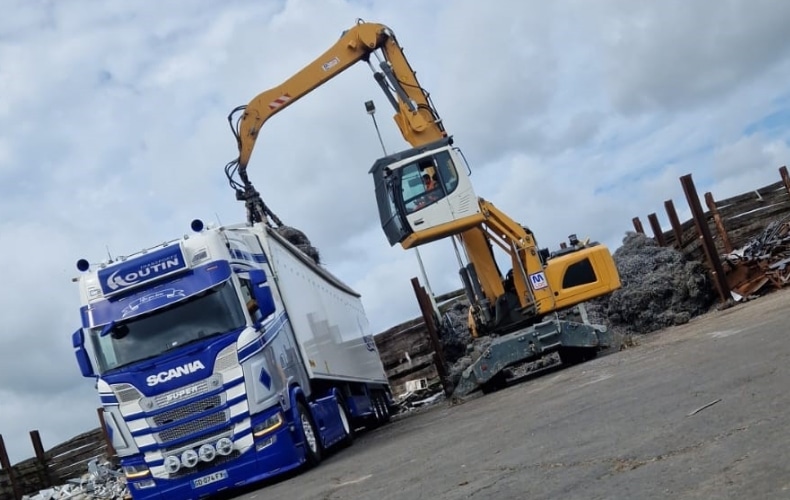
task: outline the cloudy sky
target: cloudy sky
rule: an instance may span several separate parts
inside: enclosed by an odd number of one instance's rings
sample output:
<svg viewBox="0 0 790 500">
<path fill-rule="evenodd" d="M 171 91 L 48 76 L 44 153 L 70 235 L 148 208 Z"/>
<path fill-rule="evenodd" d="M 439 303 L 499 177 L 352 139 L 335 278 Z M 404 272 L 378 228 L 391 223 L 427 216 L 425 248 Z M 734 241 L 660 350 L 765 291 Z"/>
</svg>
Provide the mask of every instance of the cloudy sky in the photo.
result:
<svg viewBox="0 0 790 500">
<path fill-rule="evenodd" d="M 663 200 L 674 199 L 683 219 L 688 212 L 677 177 L 692 172 L 700 193 L 711 190 L 718 199 L 778 181 L 777 167 L 790 162 L 790 34 L 790 2 L 719 0 L 499 1 L 258 0 L 129 2 L 4 0 L 0 22 L 0 245 L 5 287 L 0 291 L 0 429 L 14 463 L 33 454 L 27 431 L 39 428 L 46 448 L 97 425 L 92 381 L 81 378 L 71 352 L 69 335 L 79 324 L 75 261 L 83 256 L 95 262 L 183 234 L 194 217 L 226 223 L 243 221 L 244 209 L 227 186 L 221 167 L 238 153 L 225 119 L 230 109 L 283 80 L 327 49 L 358 18 L 388 24 L 396 33 L 420 79 L 470 163 L 477 192 L 535 231 L 540 245 L 555 247 L 572 232 L 618 247 L 633 218 L 657 211 L 664 227 Z M 360 63 L 272 119 L 263 129 L 249 171 L 262 196 L 285 223 L 303 229 L 320 249 L 327 266 L 361 292 L 375 332 L 418 314 L 408 279 L 419 274 L 415 253 L 389 247 L 379 227 L 368 169 L 381 150 L 363 103 L 373 98 L 388 151 L 405 148 L 367 66 Z M 459 288 L 451 247 L 439 243 L 421 252 L 435 293 Z"/>
</svg>

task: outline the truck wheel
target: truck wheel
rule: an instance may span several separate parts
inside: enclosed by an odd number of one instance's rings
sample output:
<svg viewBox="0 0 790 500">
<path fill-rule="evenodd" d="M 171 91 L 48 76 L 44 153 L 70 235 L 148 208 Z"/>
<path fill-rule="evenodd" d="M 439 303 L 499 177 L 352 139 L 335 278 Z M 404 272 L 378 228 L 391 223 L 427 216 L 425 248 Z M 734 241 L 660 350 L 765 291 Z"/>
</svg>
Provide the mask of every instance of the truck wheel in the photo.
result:
<svg viewBox="0 0 790 500">
<path fill-rule="evenodd" d="M 313 467 L 319 464 L 322 458 L 322 453 L 320 439 L 312 418 L 309 412 L 303 403 L 300 400 L 297 404 L 297 409 L 300 427 L 302 432 L 306 458 L 309 467 Z"/>
<path fill-rule="evenodd" d="M 379 403 L 378 396 L 377 392 L 372 392 L 370 396 L 370 401 L 373 412 L 373 416 L 369 417 L 372 421 L 369 427 L 372 428 L 378 427 L 381 424 L 383 416 L 381 412 L 381 407 Z"/>
<path fill-rule="evenodd" d="M 342 398 L 338 398 L 337 404 L 338 410 L 345 436 L 340 442 L 340 447 L 345 448 L 351 446 L 355 438 L 355 434 L 354 427 L 351 423 L 351 419 L 344 400 Z"/>
<path fill-rule="evenodd" d="M 389 422 L 391 415 L 389 407 L 387 401 L 386 395 L 382 392 L 380 395 L 380 402 L 383 416 L 382 419 L 382 423 L 385 424 Z"/>
</svg>

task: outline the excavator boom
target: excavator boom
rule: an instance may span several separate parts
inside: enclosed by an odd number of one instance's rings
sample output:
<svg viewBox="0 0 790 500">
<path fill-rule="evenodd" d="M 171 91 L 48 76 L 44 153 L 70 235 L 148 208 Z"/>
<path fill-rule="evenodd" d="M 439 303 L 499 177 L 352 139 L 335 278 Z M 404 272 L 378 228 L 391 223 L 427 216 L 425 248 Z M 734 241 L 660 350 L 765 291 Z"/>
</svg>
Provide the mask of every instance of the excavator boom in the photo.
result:
<svg viewBox="0 0 790 500">
<path fill-rule="evenodd" d="M 374 72 L 374 77 L 384 91 L 395 112 L 394 119 L 406 141 L 415 146 L 437 140 L 447 135 L 430 101 L 429 95 L 420 85 L 392 31 L 383 24 L 358 22 L 355 26 L 344 32 L 338 41 L 319 57 L 282 83 L 259 94 L 246 105 L 237 127 L 237 136 L 239 151 L 238 164 L 240 175 L 246 170 L 261 129 L 267 120 L 290 105 L 360 61 L 368 62 Z M 384 57 L 379 62 L 379 70 L 375 69 L 369 58 L 379 49 Z"/>
</svg>

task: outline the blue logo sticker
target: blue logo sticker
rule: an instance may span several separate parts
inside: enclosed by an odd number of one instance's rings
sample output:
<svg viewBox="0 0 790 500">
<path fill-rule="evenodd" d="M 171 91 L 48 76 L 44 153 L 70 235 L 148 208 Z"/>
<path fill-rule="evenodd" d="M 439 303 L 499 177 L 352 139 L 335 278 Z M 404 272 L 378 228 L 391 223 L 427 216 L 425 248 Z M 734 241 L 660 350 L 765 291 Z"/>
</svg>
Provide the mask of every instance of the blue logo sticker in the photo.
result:
<svg viewBox="0 0 790 500">
<path fill-rule="evenodd" d="M 185 260 L 179 244 L 163 248 L 131 260 L 99 271 L 98 276 L 103 293 L 107 296 L 113 295 L 147 282 L 175 273 L 186 268 Z"/>
</svg>

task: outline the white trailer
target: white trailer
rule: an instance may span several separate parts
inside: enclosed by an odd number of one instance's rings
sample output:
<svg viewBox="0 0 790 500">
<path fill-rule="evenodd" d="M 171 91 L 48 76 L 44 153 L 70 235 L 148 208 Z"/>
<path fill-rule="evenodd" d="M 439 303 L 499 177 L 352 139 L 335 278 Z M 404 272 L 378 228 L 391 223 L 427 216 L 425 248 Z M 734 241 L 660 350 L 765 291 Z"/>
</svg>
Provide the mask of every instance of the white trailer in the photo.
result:
<svg viewBox="0 0 790 500">
<path fill-rule="evenodd" d="M 354 429 L 361 425 L 378 425 L 388 421 L 391 392 L 359 295 L 273 230 L 260 223 L 208 228 L 196 219 L 192 234 L 123 258 L 93 266 L 83 259 L 78 262 L 82 325 L 72 336 L 76 356 L 83 375 L 95 378 L 111 437 L 134 499 L 194 498 L 268 478 L 304 465 L 318 465 L 325 450 L 353 442 Z"/>
</svg>

